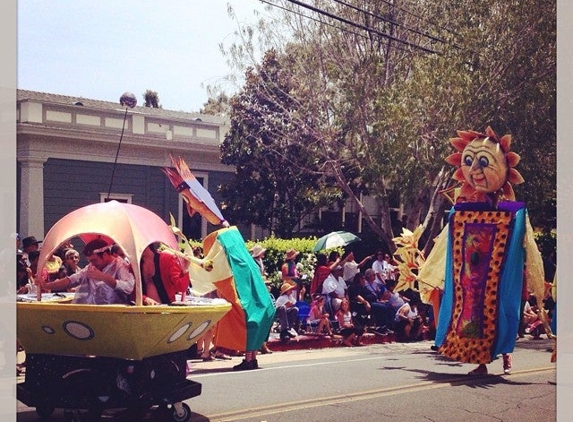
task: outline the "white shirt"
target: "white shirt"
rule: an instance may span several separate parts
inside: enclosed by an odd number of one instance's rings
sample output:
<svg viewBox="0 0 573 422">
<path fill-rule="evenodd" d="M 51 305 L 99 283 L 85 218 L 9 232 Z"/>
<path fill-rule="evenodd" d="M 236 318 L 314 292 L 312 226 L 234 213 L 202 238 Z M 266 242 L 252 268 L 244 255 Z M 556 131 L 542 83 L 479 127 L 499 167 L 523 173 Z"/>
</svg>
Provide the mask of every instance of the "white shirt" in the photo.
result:
<svg viewBox="0 0 573 422">
<path fill-rule="evenodd" d="M 323 286 L 322 293 L 327 295 L 333 292 L 335 292 L 338 297 L 344 297 L 347 286 L 343 278 L 341 277 L 336 278 L 331 274 L 323 281 Z"/>
<path fill-rule="evenodd" d="M 372 266 L 372 270 L 376 273 L 377 277 L 377 280 L 380 280 L 385 281 L 385 276 L 384 261 L 381 261 L 377 259 L 373 262 Z"/>
<path fill-rule="evenodd" d="M 285 306 L 286 304 L 290 302 L 291 303 L 296 304 L 296 299 L 293 298 L 291 293 L 294 291 L 292 290 L 286 294 L 282 294 L 276 299 L 275 304 L 275 308 L 277 308 L 281 306 Z"/>
<path fill-rule="evenodd" d="M 69 286 L 73 287 L 77 286 L 73 301 L 76 304 L 128 304 L 129 294 L 133 291 L 135 284 L 135 279 L 128 264 L 122 259 L 118 257 L 113 260 L 104 268 L 101 271 L 105 274 L 113 276 L 116 280 L 116 285 L 115 290 L 104 282 L 87 278 L 86 272 L 91 267 L 88 265 L 79 272 L 68 276 L 70 282 Z"/>
<path fill-rule="evenodd" d="M 360 271 L 358 267 L 358 263 L 354 261 L 348 261 L 344 264 L 343 269 L 343 277 L 346 282 L 352 282 L 356 274 Z"/>
</svg>

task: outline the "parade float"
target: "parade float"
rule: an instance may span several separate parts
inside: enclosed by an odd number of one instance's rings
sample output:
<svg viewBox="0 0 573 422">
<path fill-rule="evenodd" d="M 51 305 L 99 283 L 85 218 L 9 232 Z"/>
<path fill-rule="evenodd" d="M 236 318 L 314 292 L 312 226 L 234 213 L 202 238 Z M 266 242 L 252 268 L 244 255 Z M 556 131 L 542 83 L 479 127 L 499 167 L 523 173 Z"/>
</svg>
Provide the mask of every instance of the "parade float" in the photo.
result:
<svg viewBox="0 0 573 422">
<path fill-rule="evenodd" d="M 196 281 L 204 277 L 216 282 L 208 273 L 214 268 L 211 261 L 180 252 L 175 230 L 154 213 L 138 205 L 109 201 L 115 170 L 123 136 L 122 128 L 108 192 L 108 202 L 93 204 L 75 210 L 60 219 L 45 235 L 37 266 L 41 270 L 59 247 L 74 239 L 85 244 L 95 239 L 103 239 L 107 245 L 117 245 L 129 263 L 136 282 L 130 304 L 74 304 L 75 293 L 42 293 L 40 278 L 32 286 L 38 291 L 17 296 L 17 336 L 19 344 L 26 352 L 26 379 L 17 385 L 17 399 L 23 403 L 34 408 L 40 417 L 47 418 L 58 408 L 63 408 L 65 421 L 99 420 L 105 411 L 111 410 L 110 416 L 122 415 L 126 420 L 141 420 L 150 410 L 162 412 L 164 417 L 177 421 L 188 421 L 191 417 L 190 407 L 182 401 L 201 394 L 201 383 L 188 380 L 187 355 L 189 348 L 231 310 L 232 305 L 224 299 L 194 298 L 186 297 L 186 291 L 180 292 L 173 303 L 144 307 L 141 268 L 142 254 L 149 245 L 159 245 L 178 254 L 182 267 L 187 267 Z M 194 178 L 181 187 L 190 213 L 197 211 L 211 219 L 212 224 L 224 224 L 224 218 L 212 220 L 213 213 L 221 215 L 208 192 L 197 187 Z M 137 100 L 133 93 L 127 92 L 120 97 L 120 104 L 125 107 L 124 128 L 129 108 L 135 107 Z"/>
<path fill-rule="evenodd" d="M 51 414 L 55 408 L 64 408 L 66 419 L 76 421 L 92 418 L 97 420 L 105 409 L 123 408 L 141 411 L 159 405 L 177 421 L 189 420 L 190 408 L 181 401 L 201 394 L 201 384 L 187 380 L 186 352 L 199 337 L 208 330 L 230 310 L 231 305 L 223 299 L 186 299 L 170 305 L 144 306 L 142 302 L 142 280 L 140 265 L 142 253 L 147 246 L 157 242 L 174 249 L 179 245 L 171 228 L 153 212 L 136 205 L 111 201 L 86 206 L 70 213 L 57 222 L 46 235 L 40 253 L 38 268 L 43 268 L 44 264 L 59 247 L 71 239 L 78 238 L 86 243 L 96 238 L 102 238 L 109 244 L 118 245 L 125 253 L 135 277 L 135 293 L 133 304 L 89 305 L 72 303 L 73 293 L 40 293 L 19 295 L 17 306 L 17 338 L 26 353 L 26 375 L 24 383 L 18 385 L 18 399 L 29 406 L 35 407 L 38 414 L 45 417 Z M 209 274 L 202 260 L 195 259 L 190 264 L 196 275 Z M 80 409 L 89 411 L 82 415 Z"/>
</svg>

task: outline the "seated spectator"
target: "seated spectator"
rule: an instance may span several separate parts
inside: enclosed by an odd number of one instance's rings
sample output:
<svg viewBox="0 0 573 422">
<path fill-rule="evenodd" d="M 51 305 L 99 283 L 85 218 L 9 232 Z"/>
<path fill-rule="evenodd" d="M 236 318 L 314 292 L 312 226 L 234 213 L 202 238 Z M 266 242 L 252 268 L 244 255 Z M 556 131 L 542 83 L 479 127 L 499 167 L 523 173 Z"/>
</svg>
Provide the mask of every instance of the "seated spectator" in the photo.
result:
<svg viewBox="0 0 573 422">
<path fill-rule="evenodd" d="M 422 317 L 418 314 L 417 307 L 419 303 L 418 298 L 413 298 L 409 302 L 405 302 L 398 310 L 395 317 L 396 325 L 397 340 L 405 342 L 416 341 L 420 340 L 423 323 Z"/>
<path fill-rule="evenodd" d="M 540 339 L 540 335 L 545 333 L 545 331 L 542 322 L 539 317 L 537 311 L 538 313 L 537 302 L 535 296 L 530 295 L 528 299 L 525 303 L 524 308 L 523 315 L 525 327 L 525 333 L 530 334 L 535 340 Z"/>
<path fill-rule="evenodd" d="M 376 276 L 375 272 L 371 267 L 364 272 L 365 282 L 365 287 L 373 294 L 374 294 L 378 301 L 381 297 L 386 289 L 385 284 L 381 283 Z"/>
<path fill-rule="evenodd" d="M 368 289 L 365 274 L 358 273 L 353 282 L 348 289 L 348 293 L 351 311 L 358 315 L 354 318 L 357 322 L 370 320 L 376 328 L 376 332 L 383 334 L 387 333 L 393 325 L 394 311 L 388 303 L 379 302 L 377 296 Z M 369 272 L 370 277 L 375 277 L 374 271 Z"/>
<path fill-rule="evenodd" d="M 141 268 L 143 303 L 145 305 L 172 304 L 175 301 L 176 293 L 180 293 L 184 296 L 190 284 L 189 271 L 188 273 L 189 261 L 181 259 L 171 252 L 166 250 L 159 250 L 160 244 L 156 243 L 150 245 L 143 251 L 140 264 Z"/>
<path fill-rule="evenodd" d="M 341 300 L 340 307 L 336 314 L 336 320 L 338 321 L 340 328 L 340 334 L 344 337 L 343 344 L 350 347 L 355 345 L 358 346 L 362 345 L 360 341 L 365 329 L 356 325 L 353 319 L 348 299 L 345 298 Z"/>
<path fill-rule="evenodd" d="M 323 334 L 325 331 L 327 335 L 331 336 L 333 335 L 329 318 L 331 316 L 324 310 L 325 296 L 319 294 L 316 295 L 311 305 L 310 311 L 308 317 L 307 323 L 312 325 L 316 325 L 318 334 Z"/>
<path fill-rule="evenodd" d="M 298 323 L 298 309 L 296 305 L 297 300 L 296 295 L 296 285 L 288 283 L 284 283 L 281 287 L 280 294 L 275 303 L 276 315 L 279 319 L 280 333 L 280 339 L 284 341 L 297 336 L 298 334 L 295 329 L 295 328 Z"/>
<path fill-rule="evenodd" d="M 77 287 L 72 303 L 83 304 L 128 304 L 130 295 L 134 289 L 135 281 L 133 274 L 128 264 L 120 258 L 114 257 L 111 253 L 109 244 L 102 239 L 97 238 L 87 243 L 83 251 L 84 255 L 90 263 L 79 272 L 51 282 L 46 282 L 37 276 L 36 280 L 42 286 L 42 290 L 66 290 L 72 287 Z"/>
<path fill-rule="evenodd" d="M 376 301 L 376 298 L 365 288 L 365 279 L 363 273 L 357 273 L 347 289 L 349 303 L 350 305 L 350 311 L 352 312 L 354 320 L 359 326 L 364 327 L 368 325 L 371 318 L 371 312 L 372 310 L 371 301 Z"/>
<path fill-rule="evenodd" d="M 386 281 L 386 287 L 387 293 L 384 293 L 379 302 L 387 302 L 393 309 L 396 313 L 400 307 L 409 300 L 399 293 L 394 291 L 397 283 L 396 280 L 390 279 Z"/>
<path fill-rule="evenodd" d="M 296 258 L 299 254 L 299 252 L 293 249 L 288 249 L 285 254 L 284 262 L 281 267 L 281 273 L 283 282 L 288 283 L 293 285 L 297 291 L 296 298 L 301 301 L 303 300 L 306 292 L 306 288 L 300 275 L 297 268 Z"/>
<path fill-rule="evenodd" d="M 331 271 L 338 263 L 334 263 L 329 266 L 327 256 L 323 253 L 317 253 L 316 257 L 317 261 L 315 266 L 313 278 L 310 285 L 310 293 L 313 295 L 322 293 L 322 288 L 324 280 L 329 276 Z"/>
<path fill-rule="evenodd" d="M 342 277 L 343 268 L 339 265 L 332 269 L 330 275 L 325 279 L 323 283 L 322 294 L 327 296 L 330 301 L 330 308 L 335 314 L 340 307 L 342 299 L 346 298 L 347 285 Z"/>
</svg>

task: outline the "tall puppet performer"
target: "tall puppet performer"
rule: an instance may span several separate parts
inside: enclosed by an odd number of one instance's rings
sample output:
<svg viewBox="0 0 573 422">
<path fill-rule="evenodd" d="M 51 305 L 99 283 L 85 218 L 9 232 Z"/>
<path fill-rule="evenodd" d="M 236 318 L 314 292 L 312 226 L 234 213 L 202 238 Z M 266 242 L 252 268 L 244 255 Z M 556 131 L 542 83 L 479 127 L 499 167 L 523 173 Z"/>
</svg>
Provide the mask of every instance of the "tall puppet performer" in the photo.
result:
<svg viewBox="0 0 573 422">
<path fill-rule="evenodd" d="M 515 345 L 520 317 L 520 304 L 524 282 L 529 291 L 534 293 L 539 305 L 543 303 L 545 288 L 542 258 L 533 237 L 533 232 L 524 203 L 516 201 L 511 184 L 523 183 L 523 178 L 514 167 L 520 160 L 519 155 L 511 151 L 511 135 L 499 138 L 489 126 L 484 133 L 472 131 L 457 131 L 458 137 L 449 140 L 457 151 L 446 158 L 446 162 L 458 167 L 452 177 L 462 184 L 456 187 L 448 224 L 436 242 L 434 249 L 420 269 L 418 276 L 427 285 L 438 285 L 431 278 L 443 281 L 443 293 L 440 306 L 435 343 L 440 354 L 459 362 L 478 364 L 470 375 L 487 374 L 487 364 L 503 354 L 504 373 L 509 373 L 511 368 L 511 354 Z M 437 260 L 444 262 L 440 269 L 433 263 Z M 546 314 L 541 310 L 542 318 Z"/>
<path fill-rule="evenodd" d="M 256 354 L 266 340 L 274 319 L 275 309 L 259 268 L 246 248 L 244 239 L 236 227 L 230 227 L 207 190 L 198 182 L 183 159 L 172 159 L 175 169 L 163 168 L 164 172 L 186 203 L 188 212 L 192 216 L 197 212 L 214 225 L 220 225 L 224 227 L 211 233 L 203 239 L 202 246 L 204 254 L 203 267 L 191 266 L 189 271 L 194 292 L 205 294 L 216 290 L 218 296 L 231 303 L 232 308 L 218 323 L 214 340 L 216 346 L 245 352 L 245 357 L 242 363 L 235 366 L 234 370 L 258 369 Z M 182 237 L 186 244 L 188 259 L 193 261 L 192 252 L 186 239 L 178 229 L 174 228 L 175 233 Z"/>
</svg>

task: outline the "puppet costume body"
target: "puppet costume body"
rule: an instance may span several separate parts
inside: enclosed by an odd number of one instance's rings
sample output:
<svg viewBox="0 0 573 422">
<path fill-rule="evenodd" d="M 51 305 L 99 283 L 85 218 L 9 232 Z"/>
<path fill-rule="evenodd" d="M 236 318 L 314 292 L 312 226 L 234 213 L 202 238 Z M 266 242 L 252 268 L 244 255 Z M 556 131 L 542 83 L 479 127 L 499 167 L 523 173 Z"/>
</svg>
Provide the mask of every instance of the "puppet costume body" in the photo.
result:
<svg viewBox="0 0 573 422">
<path fill-rule="evenodd" d="M 275 309 L 259 269 L 246 247 L 242 236 L 236 227 L 230 227 L 213 232 L 204 239 L 203 246 L 206 258 L 213 260 L 214 268 L 207 276 L 216 288 L 218 296 L 228 301 L 232 306 L 231 310 L 222 318 L 216 329 L 214 344 L 228 349 L 241 351 L 258 350 L 266 340 L 271 326 L 274 319 Z"/>
<path fill-rule="evenodd" d="M 495 210 L 488 203 L 466 203 L 456 204 L 450 213 L 444 290 L 436 335 L 436 344 L 441 354 L 460 362 L 483 364 L 489 363 L 499 354 L 513 352 L 518 328 L 525 253 L 523 245 L 526 223 L 526 211 L 523 204 L 518 202 L 501 202 Z"/>
</svg>

